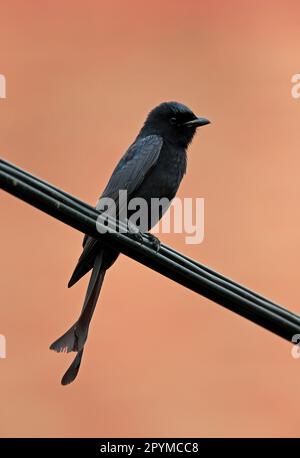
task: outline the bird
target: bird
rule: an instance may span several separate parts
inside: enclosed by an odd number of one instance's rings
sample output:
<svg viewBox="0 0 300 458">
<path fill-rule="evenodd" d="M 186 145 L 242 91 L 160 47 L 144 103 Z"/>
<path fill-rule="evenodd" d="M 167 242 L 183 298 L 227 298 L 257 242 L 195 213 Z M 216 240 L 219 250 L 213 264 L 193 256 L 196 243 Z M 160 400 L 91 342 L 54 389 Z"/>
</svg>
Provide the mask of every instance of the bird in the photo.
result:
<svg viewBox="0 0 300 458">
<path fill-rule="evenodd" d="M 192 110 L 182 103 L 173 101 L 161 103 L 150 111 L 142 127 L 133 143 L 129 147 L 116 166 L 95 208 L 100 209 L 101 198 L 111 198 L 120 211 L 120 205 L 118 201 L 119 191 L 126 190 L 129 200 L 135 198 L 141 198 L 150 204 L 152 198 L 161 199 L 166 198 L 171 203 L 177 192 L 187 167 L 187 151 L 198 127 L 210 124 L 208 119 L 196 116 Z M 91 270 L 92 270 L 81 313 L 76 322 L 58 339 L 49 348 L 58 352 L 77 352 L 75 358 L 61 380 L 61 385 L 67 385 L 75 380 L 79 371 L 91 321 L 97 302 L 106 272 L 115 262 L 120 254 L 117 250 L 102 243 L 100 239 L 85 235 L 82 243 L 83 249 L 73 273 L 68 284 L 68 288 L 72 286 Z M 156 217 L 156 221 L 150 218 L 146 229 L 150 230 L 163 215 L 167 209 L 167 204 Z M 153 234 L 149 234 L 155 250 L 159 250 L 160 242 Z M 136 235 L 142 235 L 137 228 Z"/>
</svg>

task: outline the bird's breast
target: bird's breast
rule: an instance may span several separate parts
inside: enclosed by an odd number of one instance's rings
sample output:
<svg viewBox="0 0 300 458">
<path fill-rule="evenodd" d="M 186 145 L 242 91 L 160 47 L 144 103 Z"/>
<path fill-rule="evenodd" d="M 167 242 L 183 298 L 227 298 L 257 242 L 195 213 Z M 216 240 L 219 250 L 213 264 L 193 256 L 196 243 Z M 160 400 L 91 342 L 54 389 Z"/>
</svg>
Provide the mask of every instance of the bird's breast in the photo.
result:
<svg viewBox="0 0 300 458">
<path fill-rule="evenodd" d="M 154 198 L 161 198 L 166 197 L 171 200 L 175 196 L 186 170 L 186 153 L 184 149 L 177 148 L 167 145 L 163 145 L 160 155 L 156 164 L 151 170 L 145 178 L 136 195 L 145 199 Z"/>
</svg>

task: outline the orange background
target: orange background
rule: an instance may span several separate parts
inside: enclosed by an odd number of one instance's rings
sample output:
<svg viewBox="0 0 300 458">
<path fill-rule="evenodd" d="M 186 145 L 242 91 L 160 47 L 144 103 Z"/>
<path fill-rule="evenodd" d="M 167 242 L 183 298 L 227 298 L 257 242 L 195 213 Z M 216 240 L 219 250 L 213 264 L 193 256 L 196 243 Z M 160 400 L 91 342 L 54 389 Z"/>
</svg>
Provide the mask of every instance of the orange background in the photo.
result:
<svg viewBox="0 0 300 458">
<path fill-rule="evenodd" d="M 178 195 L 205 198 L 205 241 L 200 245 L 185 245 L 183 235 L 162 235 L 164 242 L 300 313 L 299 270 L 300 240 L 299 234 L 300 100 L 291 98 L 291 76 L 299 71 L 299 2 L 293 1 L 101 1 L 30 1 L 1 2 L 0 11 L 0 72 L 7 77 L 7 100 L 0 100 L 0 155 L 94 205 L 116 162 L 136 134 L 148 111 L 162 101 L 175 99 L 188 105 L 198 114 L 210 118 L 214 124 L 201 130 L 190 148 L 188 173 Z M 0 332 L 7 338 L 7 359 L 0 361 L 0 436 L 125 436 L 299 436 L 300 425 L 300 360 L 293 359 L 287 342 L 122 256 L 107 277 L 93 322 L 81 371 L 75 383 L 63 388 L 58 382 L 74 355 L 58 355 L 48 350 L 49 345 L 78 317 L 86 285 L 86 278 L 69 291 L 66 285 L 81 250 L 81 234 L 9 195 L 1 193 L 1 285 Z"/>
</svg>

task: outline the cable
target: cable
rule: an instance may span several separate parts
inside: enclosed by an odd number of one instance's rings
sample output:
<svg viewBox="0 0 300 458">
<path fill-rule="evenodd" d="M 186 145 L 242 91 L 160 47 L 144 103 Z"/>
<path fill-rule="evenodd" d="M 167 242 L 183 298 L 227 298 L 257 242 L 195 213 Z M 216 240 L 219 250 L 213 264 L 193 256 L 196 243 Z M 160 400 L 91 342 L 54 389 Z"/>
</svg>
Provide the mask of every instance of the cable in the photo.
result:
<svg viewBox="0 0 300 458">
<path fill-rule="evenodd" d="M 8 162 L 0 159 L 0 184 L 3 189 L 67 224 L 96 238 L 100 238 L 104 243 L 112 246 L 128 256 L 175 281 L 204 296 L 284 338 L 290 341 L 294 334 L 300 333 L 300 317 L 294 313 L 274 303 L 203 265 L 177 252 L 168 246 L 162 245 L 158 253 L 153 250 L 146 235 L 142 245 L 127 234 L 117 232 L 113 233 L 99 234 L 95 225 L 102 226 L 98 219 L 99 214 L 94 208 L 74 197 Z"/>
</svg>

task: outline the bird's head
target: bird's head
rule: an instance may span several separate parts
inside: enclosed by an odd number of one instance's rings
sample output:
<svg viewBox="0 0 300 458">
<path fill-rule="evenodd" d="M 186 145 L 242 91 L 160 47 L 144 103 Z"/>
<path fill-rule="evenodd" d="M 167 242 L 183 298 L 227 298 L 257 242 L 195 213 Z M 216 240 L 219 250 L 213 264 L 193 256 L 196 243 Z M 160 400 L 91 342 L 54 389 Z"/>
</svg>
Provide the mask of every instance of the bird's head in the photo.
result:
<svg viewBox="0 0 300 458">
<path fill-rule="evenodd" d="M 149 133 L 154 133 L 160 135 L 172 143 L 186 147 L 191 141 L 198 127 L 206 125 L 211 122 L 205 118 L 198 117 L 186 106 L 177 102 L 164 102 L 157 106 L 149 113 L 144 126 L 143 131 Z"/>
</svg>

